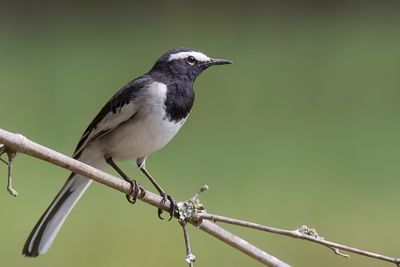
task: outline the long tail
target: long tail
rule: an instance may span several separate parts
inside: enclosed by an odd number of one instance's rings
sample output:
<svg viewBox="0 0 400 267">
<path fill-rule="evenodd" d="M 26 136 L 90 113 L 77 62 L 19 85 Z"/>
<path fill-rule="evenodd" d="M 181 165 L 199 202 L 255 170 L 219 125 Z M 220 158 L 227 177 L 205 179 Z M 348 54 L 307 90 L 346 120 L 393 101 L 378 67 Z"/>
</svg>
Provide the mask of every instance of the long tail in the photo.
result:
<svg viewBox="0 0 400 267">
<path fill-rule="evenodd" d="M 51 245 L 69 213 L 90 184 L 91 180 L 80 175 L 72 174 L 71 175 L 53 201 L 39 220 L 30 234 L 23 248 L 23 255 L 30 257 L 34 257 L 46 253 Z"/>
</svg>

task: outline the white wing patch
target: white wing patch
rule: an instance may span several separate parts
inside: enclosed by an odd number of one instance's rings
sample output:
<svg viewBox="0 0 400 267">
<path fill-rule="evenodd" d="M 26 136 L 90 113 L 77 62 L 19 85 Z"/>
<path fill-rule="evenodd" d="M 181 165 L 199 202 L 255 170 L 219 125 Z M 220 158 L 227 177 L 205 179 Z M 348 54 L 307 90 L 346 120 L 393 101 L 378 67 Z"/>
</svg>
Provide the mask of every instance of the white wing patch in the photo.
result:
<svg viewBox="0 0 400 267">
<path fill-rule="evenodd" d="M 135 101 L 125 105 L 121 108 L 117 109 L 116 114 L 111 111 L 98 123 L 96 127 L 81 137 L 84 138 L 87 136 L 86 140 L 74 154 L 73 156 L 78 155 L 85 147 L 89 143 L 94 139 L 99 137 L 104 134 L 113 129 L 121 123 L 127 120 L 131 117 L 138 111 L 138 105 Z"/>
<path fill-rule="evenodd" d="M 203 62 L 210 61 L 211 59 L 211 58 L 200 52 L 192 51 L 189 51 L 185 52 L 180 52 L 173 54 L 171 54 L 168 60 L 169 61 L 173 60 L 177 60 L 186 58 L 190 56 L 192 56 L 198 61 Z"/>
</svg>

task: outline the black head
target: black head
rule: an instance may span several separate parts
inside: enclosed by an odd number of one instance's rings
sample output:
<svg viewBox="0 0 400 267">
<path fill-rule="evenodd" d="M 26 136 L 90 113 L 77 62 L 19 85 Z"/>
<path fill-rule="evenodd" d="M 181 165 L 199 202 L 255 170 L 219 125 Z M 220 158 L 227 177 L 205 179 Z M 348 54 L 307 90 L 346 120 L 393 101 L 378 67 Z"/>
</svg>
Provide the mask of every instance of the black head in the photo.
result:
<svg viewBox="0 0 400 267">
<path fill-rule="evenodd" d="M 189 48 L 174 48 L 166 53 L 157 60 L 151 71 L 161 73 L 164 75 L 169 75 L 173 78 L 177 78 L 185 80 L 194 81 L 200 74 L 203 71 L 209 67 L 215 65 L 231 64 L 232 62 L 227 60 L 221 59 L 214 59 L 207 56 L 201 52 L 197 50 Z"/>
</svg>

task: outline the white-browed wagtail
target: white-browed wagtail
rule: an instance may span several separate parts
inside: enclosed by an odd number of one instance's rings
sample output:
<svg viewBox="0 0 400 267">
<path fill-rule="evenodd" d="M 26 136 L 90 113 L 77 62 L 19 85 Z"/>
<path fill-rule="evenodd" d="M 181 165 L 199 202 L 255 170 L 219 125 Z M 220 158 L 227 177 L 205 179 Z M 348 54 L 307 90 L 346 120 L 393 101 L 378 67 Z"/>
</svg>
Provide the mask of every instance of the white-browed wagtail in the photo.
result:
<svg viewBox="0 0 400 267">
<path fill-rule="evenodd" d="M 214 65 L 230 64 L 230 61 L 221 59 L 213 59 L 194 49 L 188 48 L 175 48 L 162 55 L 149 72 L 133 80 L 116 93 L 102 109 L 90 124 L 82 136 L 73 155 L 74 158 L 99 169 L 104 169 L 108 166 L 113 167 L 123 178 L 131 183 L 133 192 L 126 196 L 130 202 L 134 203 L 140 191 L 140 186 L 135 180 L 131 180 L 114 162 L 128 160 L 136 160 L 137 166 L 148 178 L 156 188 L 162 197 L 164 202 L 168 199 L 172 205 L 170 217 L 172 216 L 176 206 L 176 201 L 162 189 L 146 169 L 145 161 L 149 155 L 165 146 L 175 135 L 184 123 L 190 113 L 195 97 L 193 86 L 195 79 L 207 68 Z M 72 173 L 60 191 L 35 226 L 28 238 L 23 249 L 23 255 L 33 257 L 46 253 L 51 245 L 69 213 L 90 184 L 92 180 L 80 175 Z M 161 210 L 157 211 L 160 217 Z"/>
</svg>

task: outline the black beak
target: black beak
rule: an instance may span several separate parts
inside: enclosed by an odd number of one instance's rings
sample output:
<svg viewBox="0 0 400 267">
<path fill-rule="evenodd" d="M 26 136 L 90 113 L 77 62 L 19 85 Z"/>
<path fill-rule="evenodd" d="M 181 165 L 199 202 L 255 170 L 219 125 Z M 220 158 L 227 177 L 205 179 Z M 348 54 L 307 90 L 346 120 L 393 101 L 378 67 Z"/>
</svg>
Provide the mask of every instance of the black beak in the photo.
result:
<svg viewBox="0 0 400 267">
<path fill-rule="evenodd" d="M 214 65 L 219 65 L 232 64 L 233 62 L 228 60 L 222 59 L 212 59 L 200 65 L 203 66 L 205 68 L 207 68 Z"/>
<path fill-rule="evenodd" d="M 229 64 L 233 64 L 233 62 L 228 60 L 222 59 L 211 59 L 211 65 L 222 65 Z"/>
</svg>

